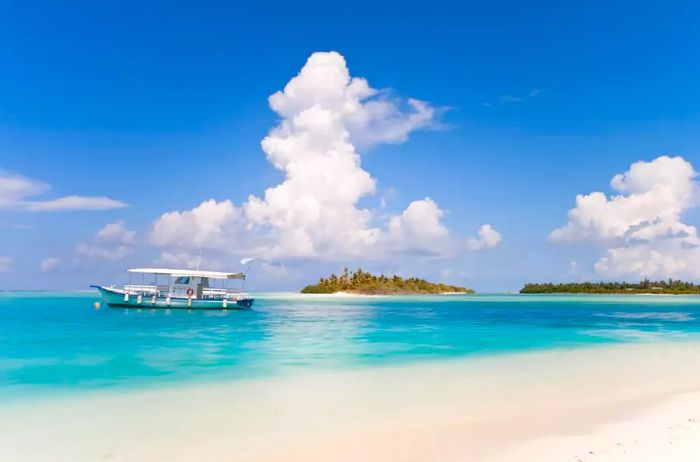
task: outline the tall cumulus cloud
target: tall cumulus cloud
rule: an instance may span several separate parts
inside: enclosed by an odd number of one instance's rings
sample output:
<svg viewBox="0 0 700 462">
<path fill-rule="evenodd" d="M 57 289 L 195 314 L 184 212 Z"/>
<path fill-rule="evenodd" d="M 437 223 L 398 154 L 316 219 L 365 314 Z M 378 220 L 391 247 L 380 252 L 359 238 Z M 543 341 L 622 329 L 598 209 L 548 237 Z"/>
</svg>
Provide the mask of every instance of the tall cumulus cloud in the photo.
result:
<svg viewBox="0 0 700 462">
<path fill-rule="evenodd" d="M 360 200 L 376 192 L 376 179 L 363 169 L 357 148 L 379 143 L 404 143 L 413 131 L 434 127 L 439 110 L 428 103 L 414 99 L 400 100 L 383 91 L 372 88 L 365 79 L 351 76 L 342 55 L 336 52 L 320 52 L 312 54 L 299 73 L 281 90 L 269 97 L 269 106 L 281 119 L 261 142 L 261 147 L 270 163 L 285 174 L 281 184 L 266 189 L 261 197 L 252 195 L 239 207 L 228 201 L 208 200 L 191 210 L 165 213 L 153 223 L 150 234 L 152 243 L 170 249 L 189 247 L 221 247 L 223 243 L 233 253 L 246 252 L 269 258 L 300 257 L 335 258 L 362 257 L 390 252 L 441 255 L 455 245 L 442 221 L 445 212 L 429 197 L 414 201 L 402 212 L 382 221 L 371 210 L 358 205 Z"/>
</svg>

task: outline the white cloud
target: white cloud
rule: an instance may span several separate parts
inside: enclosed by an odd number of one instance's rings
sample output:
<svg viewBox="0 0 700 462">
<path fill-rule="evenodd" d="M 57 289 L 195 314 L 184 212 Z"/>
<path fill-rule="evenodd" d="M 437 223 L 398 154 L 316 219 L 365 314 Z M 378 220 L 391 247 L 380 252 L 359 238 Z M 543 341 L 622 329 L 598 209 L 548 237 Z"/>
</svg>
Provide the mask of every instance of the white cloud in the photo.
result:
<svg viewBox="0 0 700 462">
<path fill-rule="evenodd" d="M 100 242 L 111 243 L 118 243 L 129 244 L 133 242 L 135 237 L 135 231 L 128 230 L 125 226 L 123 221 L 117 221 L 117 222 L 108 224 L 101 228 L 96 234 L 96 240 Z"/>
<path fill-rule="evenodd" d="M 172 252 L 164 251 L 156 261 L 156 263 L 167 267 L 186 268 L 193 269 L 197 267 L 197 264 L 200 259 L 199 256 L 186 252 Z M 210 264 L 206 267 L 209 269 L 213 269 L 215 267 Z"/>
<path fill-rule="evenodd" d="M 174 211 L 163 214 L 152 226 L 150 232 L 150 238 L 152 243 L 159 246 L 180 247 L 215 247 L 221 244 L 222 240 L 226 233 L 226 226 L 233 224 L 240 215 L 240 210 L 234 206 L 232 202 L 228 200 L 217 202 L 214 198 L 201 203 L 200 205 L 189 211 Z"/>
<path fill-rule="evenodd" d="M 409 252 L 422 254 L 439 254 L 448 250 L 449 244 L 448 237 L 449 233 L 446 227 L 441 222 L 444 213 L 432 199 L 427 197 L 413 202 L 399 215 L 393 216 L 389 222 L 388 231 L 388 241 L 384 244 Z"/>
<path fill-rule="evenodd" d="M 121 260 L 132 252 L 132 248 L 128 246 L 122 245 L 112 246 L 108 247 L 106 246 L 81 243 L 76 248 L 76 252 L 81 255 L 89 258 L 96 259 L 117 260 Z"/>
<path fill-rule="evenodd" d="M 91 242 L 79 244 L 75 249 L 78 254 L 89 258 L 113 260 L 121 260 L 133 251 L 133 244 L 135 237 L 135 232 L 127 229 L 122 221 L 108 224 L 98 230 Z"/>
<path fill-rule="evenodd" d="M 550 233 L 550 239 L 555 242 L 593 241 L 603 246 L 603 254 L 594 267 L 598 273 L 609 276 L 678 277 L 700 277 L 700 240 L 695 227 L 681 222 L 681 216 L 683 212 L 696 205 L 697 194 L 696 173 L 692 165 L 681 157 L 662 156 L 649 162 L 640 161 L 633 164 L 627 172 L 613 176 L 610 185 L 618 194 L 608 198 L 602 191 L 576 197 L 576 207 L 568 212 L 568 223 Z"/>
<path fill-rule="evenodd" d="M 500 233 L 488 224 L 484 224 L 479 228 L 477 237 L 468 239 L 467 242 L 467 248 L 470 250 L 482 250 L 497 247 L 500 243 L 502 238 Z"/>
<path fill-rule="evenodd" d="M 284 264 L 271 262 L 262 262 L 259 266 L 262 273 L 269 279 L 281 280 L 285 280 L 296 279 L 298 275 L 292 275 L 288 268 Z"/>
<path fill-rule="evenodd" d="M 95 236 L 95 241 L 101 243 L 112 244 L 116 243 L 121 244 L 131 244 L 134 240 L 135 232 L 126 228 L 123 221 L 120 220 L 116 222 L 107 224 L 98 230 Z"/>
<path fill-rule="evenodd" d="M 575 274 L 578 273 L 579 269 L 579 263 L 576 261 L 571 261 L 569 265 L 569 271 L 571 274 Z"/>
<path fill-rule="evenodd" d="M 395 198 L 397 194 L 395 189 L 393 187 L 389 187 L 383 191 L 380 200 L 380 207 L 383 208 L 387 208 L 390 202 Z"/>
<path fill-rule="evenodd" d="M 91 197 L 87 196 L 68 196 L 44 201 L 35 201 L 25 202 L 26 210 L 38 212 L 51 211 L 102 210 L 117 209 L 127 207 L 127 204 L 117 200 L 102 196 Z"/>
<path fill-rule="evenodd" d="M 378 99 L 370 100 L 364 103 L 361 110 L 350 115 L 348 119 L 348 127 L 353 143 L 363 146 L 381 143 L 402 143 L 408 140 L 408 135 L 416 129 L 436 127 L 435 118 L 440 111 L 423 101 L 409 98 L 402 109 L 397 101 L 388 99 Z"/>
<path fill-rule="evenodd" d="M 153 223 L 150 234 L 152 244 L 169 248 L 219 247 L 230 253 L 253 254 L 266 258 L 297 257 L 343 258 L 373 256 L 387 247 L 396 252 L 440 253 L 446 250 L 449 233 L 441 222 L 443 211 L 429 198 L 412 202 L 404 212 L 388 218 L 388 226 L 383 226 L 372 210 L 359 206 L 360 200 L 376 192 L 376 181 L 361 165 L 361 159 L 356 147 L 379 143 L 403 143 L 414 130 L 433 127 L 438 110 L 429 104 L 415 99 L 401 100 L 392 97 L 389 92 L 373 89 L 364 78 L 351 77 L 344 58 L 336 52 L 313 53 L 296 77 L 291 79 L 282 91 L 275 92 L 269 99 L 270 106 L 282 119 L 260 143 L 270 163 L 284 173 L 284 180 L 278 185 L 268 188 L 261 197 L 251 195 L 239 208 L 229 201 L 207 201 L 188 211 L 175 211 L 164 214 Z"/>
<path fill-rule="evenodd" d="M 50 257 L 43 260 L 40 265 L 41 271 L 47 273 L 45 272 L 50 272 L 54 270 L 58 265 L 61 261 L 61 257 Z"/>
<path fill-rule="evenodd" d="M 13 271 L 12 265 L 13 261 L 10 257 L 4 256 L 0 256 L 0 273 Z"/>
<path fill-rule="evenodd" d="M 381 121 L 379 108 L 367 109 L 367 99 L 377 94 L 364 79 L 351 78 L 342 56 L 337 53 L 313 53 L 299 74 L 288 83 L 283 91 L 270 96 L 270 106 L 284 119 L 262 142 L 263 151 L 275 167 L 285 172 L 285 181 L 277 186 L 267 189 L 263 198 L 251 196 L 243 207 L 247 219 L 253 226 L 269 232 L 272 242 L 263 252 L 271 256 L 314 256 L 331 253 L 358 256 L 379 241 L 381 230 L 371 225 L 372 213 L 356 206 L 361 198 L 375 192 L 376 181 L 360 166 L 360 158 L 351 139 L 350 125 L 366 127 L 377 139 L 381 138 L 382 128 L 394 128 L 396 124 Z M 398 114 L 399 110 L 394 107 L 393 112 L 387 109 L 385 113 Z M 397 134 L 385 135 L 398 142 Z M 408 116 L 395 116 L 404 122 Z M 407 136 L 405 130 L 400 136 Z"/>
<path fill-rule="evenodd" d="M 51 187 L 47 184 L 37 180 L 33 180 L 23 176 L 10 174 L 0 171 L 0 207 L 5 208 L 15 207 L 23 198 L 39 195 L 47 191 Z"/>
<path fill-rule="evenodd" d="M 60 211 L 89 210 L 106 210 L 127 207 L 126 203 L 102 196 L 79 196 L 75 195 L 46 200 L 29 200 L 50 190 L 50 185 L 44 182 L 19 175 L 0 172 L 0 208 L 23 210 L 35 212 Z"/>
<path fill-rule="evenodd" d="M 610 186 L 620 194 L 608 198 L 603 192 L 595 192 L 576 196 L 576 207 L 568 212 L 569 221 L 564 226 L 553 231 L 550 235 L 551 240 L 559 242 L 586 239 L 651 239 L 661 234 L 694 232 L 694 227 L 690 227 L 680 222 L 680 216 L 683 211 L 692 205 L 696 186 L 694 180 L 696 173 L 691 164 L 682 158 L 662 156 L 650 162 L 635 162 L 627 173 L 614 175 Z"/>
<path fill-rule="evenodd" d="M 700 277 L 700 252 L 697 247 L 697 243 L 689 244 L 689 240 L 682 238 L 673 238 L 669 239 L 661 239 L 645 243 L 632 243 L 606 249 L 602 257 L 595 263 L 594 268 L 598 273 L 615 277 L 630 275 L 661 278 L 674 277 L 687 277 L 696 278 Z M 693 236 L 691 240 L 697 242 L 697 236 Z"/>
<path fill-rule="evenodd" d="M 316 107 L 329 111 L 323 116 L 328 123 L 328 118 L 337 118 L 342 127 L 336 126 L 351 137 L 351 144 L 401 143 L 407 141 L 409 133 L 417 129 L 430 127 L 435 124 L 436 108 L 423 101 L 410 98 L 405 101 L 390 97 L 389 92 L 372 88 L 365 79 L 350 76 L 344 57 L 336 52 L 319 52 L 311 55 L 299 74 L 288 82 L 283 91 L 278 91 L 269 98 L 270 107 L 283 118 L 282 128 L 284 121 L 293 123 L 295 118 Z M 339 132 L 329 133 L 331 140 L 338 139 Z"/>
</svg>

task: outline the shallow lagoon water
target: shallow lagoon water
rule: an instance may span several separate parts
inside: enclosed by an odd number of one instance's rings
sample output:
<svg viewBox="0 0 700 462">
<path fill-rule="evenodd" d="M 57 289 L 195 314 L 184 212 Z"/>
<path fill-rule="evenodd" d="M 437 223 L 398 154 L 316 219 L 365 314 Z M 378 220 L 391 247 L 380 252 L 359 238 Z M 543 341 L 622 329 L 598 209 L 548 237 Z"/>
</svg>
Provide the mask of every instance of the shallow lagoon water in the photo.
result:
<svg viewBox="0 0 700 462">
<path fill-rule="evenodd" d="M 700 298 L 679 296 L 624 296 L 492 295 L 397 297 L 330 297 L 289 294 L 259 294 L 253 311 L 205 311 L 93 308 L 98 295 L 84 292 L 0 292 L 0 400 L 93 390 L 151 386 L 186 381 L 226 380 L 405 363 L 553 348 L 579 348 L 607 343 L 700 340 Z"/>
</svg>

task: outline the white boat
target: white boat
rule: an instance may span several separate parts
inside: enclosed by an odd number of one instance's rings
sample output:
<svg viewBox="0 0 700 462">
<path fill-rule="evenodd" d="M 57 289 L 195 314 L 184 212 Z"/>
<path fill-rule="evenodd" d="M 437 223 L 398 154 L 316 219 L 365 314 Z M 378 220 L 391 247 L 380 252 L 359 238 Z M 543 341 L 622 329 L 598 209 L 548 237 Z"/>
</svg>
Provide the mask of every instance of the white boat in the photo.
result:
<svg viewBox="0 0 700 462">
<path fill-rule="evenodd" d="M 111 307 L 207 309 L 248 309 L 252 307 L 254 300 L 249 294 L 244 292 L 242 287 L 238 289 L 228 288 L 229 280 L 240 280 L 243 285 L 247 274 L 239 272 L 225 272 L 179 269 L 149 268 L 137 268 L 126 270 L 130 275 L 130 282 L 134 275 L 140 275 L 141 283 L 137 284 L 130 283 L 120 288 L 113 286 L 91 286 L 98 289 L 103 301 Z M 168 283 L 160 285 L 159 277 Z M 146 275 L 150 276 L 146 285 Z"/>
</svg>

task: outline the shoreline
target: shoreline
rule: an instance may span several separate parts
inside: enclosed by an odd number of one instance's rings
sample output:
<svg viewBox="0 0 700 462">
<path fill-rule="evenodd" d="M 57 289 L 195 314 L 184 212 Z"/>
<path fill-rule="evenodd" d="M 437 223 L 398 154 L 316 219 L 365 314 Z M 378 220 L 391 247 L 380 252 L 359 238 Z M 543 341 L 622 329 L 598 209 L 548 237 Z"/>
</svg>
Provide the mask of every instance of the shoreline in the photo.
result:
<svg viewBox="0 0 700 462">
<path fill-rule="evenodd" d="M 653 292 L 645 293 L 600 293 L 578 292 L 527 292 L 523 293 L 517 292 L 516 295 L 567 295 L 604 296 L 677 296 L 700 296 L 700 294 L 694 293 L 651 293 Z"/>
<path fill-rule="evenodd" d="M 604 346 L 584 349 L 552 350 L 348 371 L 312 373 L 300 376 L 257 379 L 226 383 L 186 385 L 170 388 L 97 393 L 86 396 L 0 405 L 0 454 L 4 460 L 23 461 L 66 460 L 83 461 L 113 458 L 117 460 L 221 461 L 434 460 L 471 460 L 507 462 L 518 460 L 589 460 L 580 447 L 588 445 L 599 460 L 627 460 L 601 457 L 603 449 L 612 455 L 619 447 L 631 454 L 636 448 L 666 448 L 669 433 L 652 430 L 661 425 L 678 427 L 674 441 L 678 448 L 695 449 L 695 444 L 680 442 L 700 435 L 687 419 L 700 419 L 700 342 L 682 342 Z M 635 446 L 623 439 L 623 435 L 646 435 Z M 638 457 L 630 460 L 658 460 Z"/>
<path fill-rule="evenodd" d="M 314 297 L 337 297 L 341 298 L 350 297 L 396 297 L 431 296 L 454 295 L 476 295 L 476 293 L 458 292 L 427 293 L 388 293 L 374 294 L 349 291 L 339 291 L 332 293 L 325 294 L 311 293 L 298 293 L 298 295 Z"/>
</svg>

